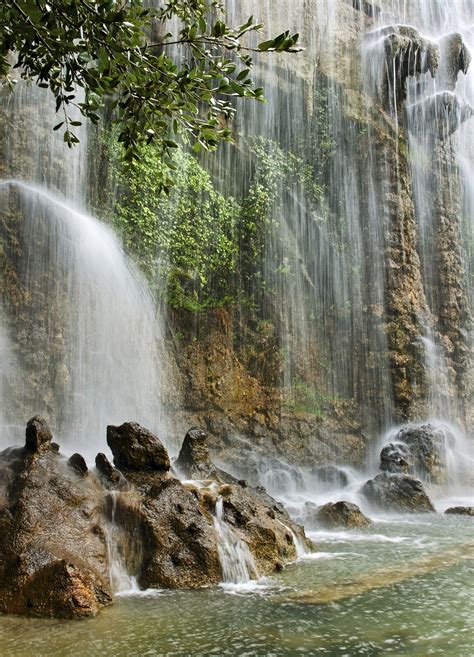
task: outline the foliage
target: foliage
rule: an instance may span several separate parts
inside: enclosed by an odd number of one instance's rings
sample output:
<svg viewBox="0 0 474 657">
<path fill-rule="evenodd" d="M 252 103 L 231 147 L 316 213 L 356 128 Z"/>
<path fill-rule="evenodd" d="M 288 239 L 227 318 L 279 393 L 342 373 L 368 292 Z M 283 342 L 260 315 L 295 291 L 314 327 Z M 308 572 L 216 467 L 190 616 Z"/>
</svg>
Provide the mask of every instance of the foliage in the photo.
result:
<svg viewBox="0 0 474 657">
<path fill-rule="evenodd" d="M 293 152 L 282 149 L 276 142 L 262 137 L 252 137 L 245 141 L 254 162 L 254 173 L 248 190 L 242 201 L 240 228 L 241 239 L 240 244 L 243 282 L 246 289 L 255 293 L 257 290 L 266 295 L 271 293 L 264 282 L 270 272 L 265 276 L 263 270 L 265 258 L 270 242 L 269 238 L 272 233 L 274 238 L 271 266 L 275 275 L 284 275 L 292 273 L 288 259 L 289 245 L 282 242 L 283 236 L 279 228 L 289 207 L 288 200 L 302 193 L 305 197 L 310 208 L 320 203 L 324 190 L 315 179 L 313 167 Z"/>
<path fill-rule="evenodd" d="M 142 159 L 132 167 L 124 167 L 120 162 L 116 147 L 111 139 L 109 146 L 115 153 L 112 175 L 118 189 L 112 219 L 124 239 L 126 247 L 136 258 L 151 280 L 166 284 L 168 302 L 175 307 L 183 307 L 195 311 L 207 306 L 224 304 L 229 300 L 237 261 L 237 244 L 234 235 L 239 209 L 233 198 L 226 198 L 215 190 L 208 173 L 201 167 L 193 156 L 178 149 L 172 158 L 175 168 L 174 187 L 168 196 L 159 195 L 157 189 L 164 164 L 157 149 L 150 145 L 142 149 Z"/>
<path fill-rule="evenodd" d="M 129 160 L 138 157 L 141 145 L 154 141 L 164 156 L 169 158 L 176 145 L 175 136 L 180 132 L 193 143 L 195 149 L 214 149 L 219 140 L 231 140 L 231 132 L 226 123 L 234 114 L 233 97 L 263 100 L 263 89 L 254 86 L 250 77 L 253 52 L 298 52 L 298 36 L 286 32 L 252 47 L 244 40 L 252 33 L 259 32 L 263 26 L 250 17 L 244 24 L 233 27 L 226 23 L 221 2 L 214 0 L 168 0 L 153 10 L 145 0 L 118 1 L 114 0 L 3 0 L 0 6 L 0 76 L 12 88 L 11 59 L 23 78 L 33 80 L 39 87 L 50 88 L 56 99 L 56 111 L 62 113 L 62 119 L 53 129 L 64 129 L 64 139 L 70 147 L 78 141 L 73 128 L 81 123 L 71 119 L 71 107 L 77 106 L 84 117 L 96 123 L 100 120 L 101 110 L 107 102 L 120 128 L 119 139 L 124 146 L 124 156 Z M 171 181 L 168 176 L 160 185 L 167 190 Z"/>
<path fill-rule="evenodd" d="M 253 160 L 253 172 L 247 188 L 238 199 L 218 191 L 209 174 L 195 155 L 178 148 L 173 156 L 174 186 L 168 196 L 159 196 L 158 188 L 167 166 L 163 161 L 159 149 L 151 145 L 142 147 L 140 161 L 129 164 L 121 160 L 120 145 L 110 136 L 105 139 L 107 148 L 107 158 L 111 163 L 111 177 L 116 193 L 111 219 L 123 237 L 127 250 L 133 254 L 150 280 L 166 281 L 167 300 L 173 307 L 183 307 L 196 311 L 208 306 L 216 306 L 236 302 L 255 308 L 260 306 L 271 291 L 267 286 L 267 273 L 264 264 L 268 240 L 276 233 L 283 209 L 283 199 L 296 185 L 302 187 L 309 196 L 319 196 L 320 190 L 313 180 L 312 171 L 296 154 L 281 149 L 275 142 L 261 138 L 241 140 Z M 287 262 L 277 258 L 272 265 L 279 275 L 285 275 Z"/>
</svg>

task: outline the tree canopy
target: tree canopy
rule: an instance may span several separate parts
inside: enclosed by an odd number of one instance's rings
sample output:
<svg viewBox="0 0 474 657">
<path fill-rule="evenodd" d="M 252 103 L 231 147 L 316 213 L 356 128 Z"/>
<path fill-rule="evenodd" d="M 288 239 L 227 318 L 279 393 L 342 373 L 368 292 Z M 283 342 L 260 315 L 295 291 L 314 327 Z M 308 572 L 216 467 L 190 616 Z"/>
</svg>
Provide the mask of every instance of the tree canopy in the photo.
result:
<svg viewBox="0 0 474 657">
<path fill-rule="evenodd" d="M 12 90 L 16 81 L 15 74 L 53 92 L 60 120 L 53 128 L 63 130 L 65 142 L 71 147 L 79 141 L 73 129 L 80 123 L 70 110 L 76 106 L 84 117 L 97 124 L 106 105 L 118 128 L 118 138 L 124 147 L 125 160 L 137 158 L 141 144 L 155 142 L 166 159 L 176 146 L 176 137 L 179 133 L 191 142 L 195 150 L 215 148 L 219 141 L 232 139 L 228 122 L 235 113 L 234 97 L 263 101 L 263 90 L 255 86 L 251 78 L 252 58 L 255 52 L 299 52 L 298 35 L 285 32 L 261 43 L 251 35 L 261 31 L 263 26 L 251 17 L 242 25 L 232 26 L 227 24 L 222 3 L 214 0 L 168 0 L 153 8 L 144 0 L 2 0 L 0 7 L 0 77 Z"/>
</svg>

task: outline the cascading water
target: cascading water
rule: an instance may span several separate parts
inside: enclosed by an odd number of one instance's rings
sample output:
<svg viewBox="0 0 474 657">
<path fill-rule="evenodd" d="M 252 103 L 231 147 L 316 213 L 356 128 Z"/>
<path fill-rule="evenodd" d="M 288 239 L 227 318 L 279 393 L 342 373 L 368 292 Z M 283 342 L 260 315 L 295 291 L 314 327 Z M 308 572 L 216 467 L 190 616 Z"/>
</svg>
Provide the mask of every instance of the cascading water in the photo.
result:
<svg viewBox="0 0 474 657">
<path fill-rule="evenodd" d="M 75 129 L 81 141 L 77 147 L 68 150 L 59 133 L 51 131 L 55 121 L 54 101 L 45 90 L 20 82 L 12 95 L 3 92 L 4 133 L 3 138 L 4 156 L 0 189 L 1 231 L 3 276 L 0 349 L 2 364 L 9 363 L 9 369 L 3 367 L 0 404 L 2 420 L 1 446 L 22 442 L 24 419 L 36 413 L 44 414 L 50 421 L 58 439 L 66 450 L 80 450 L 92 456 L 105 441 L 105 426 L 129 420 L 139 421 L 168 440 L 162 408 L 160 387 L 163 380 L 164 344 L 160 313 L 144 279 L 126 256 L 112 230 L 82 210 L 88 202 L 88 137 L 85 125 Z"/>
<path fill-rule="evenodd" d="M 314 3 L 297 2 L 289 12 L 285 8 L 261 7 L 269 34 L 284 28 L 301 32 L 306 52 L 296 58 L 258 58 L 255 75 L 266 89 L 267 108 L 241 108 L 238 130 L 251 140 L 253 134 L 265 139 L 257 143 L 270 155 L 294 150 L 310 166 L 317 194 L 302 182 L 277 183 L 269 212 L 272 230 L 267 242 L 263 271 L 270 299 L 262 312 L 278 323 L 284 355 L 284 386 L 304 385 L 329 396 L 356 399 L 364 427 L 375 440 L 397 423 L 435 419 L 456 425 L 457 431 L 470 432 L 472 424 L 472 302 L 470 237 L 472 233 L 472 115 L 474 71 L 469 65 L 473 45 L 474 6 L 469 2 L 428 1 L 357 3 L 321 0 Z M 243 195 L 259 166 L 229 149 L 222 152 L 217 172 L 225 187 Z M 255 9 L 245 2 L 226 6 L 230 19 L 236 22 Z M 238 168 L 240 185 L 225 174 Z M 304 24 L 291 24 L 291 16 L 305 16 Z M 275 167 L 283 166 L 275 155 Z"/>
<path fill-rule="evenodd" d="M 128 594 L 139 591 L 135 576 L 129 575 L 125 557 L 121 550 L 123 543 L 127 538 L 127 534 L 123 532 L 116 522 L 117 498 L 121 493 L 113 490 L 109 495 L 110 517 L 109 521 L 105 527 L 105 538 L 107 549 L 107 557 L 111 590 L 116 594 Z"/>
<path fill-rule="evenodd" d="M 214 519 L 214 523 L 218 544 L 218 551 L 223 577 L 223 584 L 235 584 L 239 585 L 248 583 L 252 579 L 258 579 L 259 576 L 255 561 L 247 545 L 238 536 L 226 522 L 224 516 L 224 502 L 222 496 L 217 499 Z"/>
<path fill-rule="evenodd" d="M 53 420 L 58 438 L 69 449 L 94 450 L 102 442 L 106 425 L 133 419 L 161 433 L 163 428 L 160 399 L 160 352 L 162 336 L 152 297 L 138 273 L 126 258 L 118 241 L 109 228 L 42 189 L 19 181 L 0 182 L 0 205 L 4 217 L 13 212 L 16 217 L 20 250 L 17 262 L 17 287 L 22 295 L 20 310 L 9 322 L 11 332 L 16 332 L 17 359 L 22 371 L 16 372 L 17 384 L 14 412 L 22 411 L 21 417 L 42 412 Z"/>
</svg>

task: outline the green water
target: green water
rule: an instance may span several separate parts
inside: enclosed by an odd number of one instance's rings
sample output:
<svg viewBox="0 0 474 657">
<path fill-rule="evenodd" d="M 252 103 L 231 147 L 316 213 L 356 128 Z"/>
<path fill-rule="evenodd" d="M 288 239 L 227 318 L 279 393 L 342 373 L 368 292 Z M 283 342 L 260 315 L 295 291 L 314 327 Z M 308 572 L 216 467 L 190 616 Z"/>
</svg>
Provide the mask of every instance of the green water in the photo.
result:
<svg viewBox="0 0 474 657">
<path fill-rule="evenodd" d="M 73 622 L 0 617 L 0 654 L 5 657 L 84 655 L 293 655 L 302 654 L 338 656 L 377 655 L 470 657 L 474 655 L 474 524 L 471 518 L 439 516 L 432 517 L 394 518 L 375 523 L 370 529 L 346 532 L 321 532 L 314 535 L 318 552 L 316 557 L 289 566 L 278 576 L 249 592 L 227 592 L 217 587 L 193 592 L 151 592 L 147 595 L 124 597 L 93 619 Z M 382 586 L 327 604 L 308 604 L 311 594 L 341 583 L 370 581 L 373 573 L 388 573 Z M 437 569 L 414 577 L 407 574 L 431 558 Z M 400 572 L 407 579 L 390 584 L 391 574 Z M 309 594 L 299 601 L 294 596 L 305 592 Z M 447 564 L 440 555 L 449 555 Z"/>
</svg>

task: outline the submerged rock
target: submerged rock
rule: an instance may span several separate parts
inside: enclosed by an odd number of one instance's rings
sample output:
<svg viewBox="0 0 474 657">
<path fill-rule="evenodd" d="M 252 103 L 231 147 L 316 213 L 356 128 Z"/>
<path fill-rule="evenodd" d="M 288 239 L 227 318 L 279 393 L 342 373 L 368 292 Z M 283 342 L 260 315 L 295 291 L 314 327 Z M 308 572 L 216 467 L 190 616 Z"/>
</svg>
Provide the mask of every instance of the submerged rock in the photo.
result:
<svg viewBox="0 0 474 657">
<path fill-rule="evenodd" d="M 381 510 L 397 512 L 420 513 L 434 512 L 435 510 L 423 487 L 422 482 L 414 478 L 407 475 L 393 474 L 384 473 L 378 475 L 373 479 L 366 482 L 360 491 L 366 498 L 372 506 Z"/>
<path fill-rule="evenodd" d="M 153 471 L 168 472 L 170 468 L 170 460 L 167 451 L 158 438 L 150 431 L 133 422 L 127 422 L 119 426 L 107 426 L 107 443 L 113 453 L 115 465 L 121 470 L 132 471 Z"/>
<path fill-rule="evenodd" d="M 340 501 L 335 503 L 328 503 L 319 508 L 316 514 L 316 521 L 328 528 L 344 527 L 349 528 L 366 527 L 371 524 L 371 520 L 364 515 L 356 504 L 351 503 L 344 501 Z"/>
<path fill-rule="evenodd" d="M 459 515 L 470 516 L 474 517 L 474 507 L 470 506 L 455 506 L 457 507 L 452 507 L 447 509 L 444 514 L 455 515 Z"/>
</svg>

